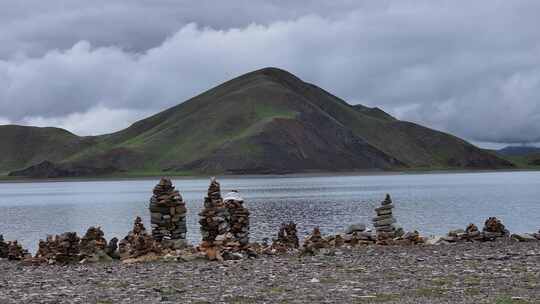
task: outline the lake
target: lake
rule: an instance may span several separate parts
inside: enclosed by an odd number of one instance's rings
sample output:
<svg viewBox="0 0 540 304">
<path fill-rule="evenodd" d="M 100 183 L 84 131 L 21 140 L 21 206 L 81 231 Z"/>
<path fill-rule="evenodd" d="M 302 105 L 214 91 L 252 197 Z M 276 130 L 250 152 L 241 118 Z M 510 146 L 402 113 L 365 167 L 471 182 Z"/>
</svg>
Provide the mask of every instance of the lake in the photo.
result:
<svg viewBox="0 0 540 304">
<path fill-rule="evenodd" d="M 254 240 L 275 236 L 281 222 L 294 220 L 298 225 L 300 234 L 304 235 L 318 225 L 324 234 L 337 233 L 353 223 L 370 223 L 376 207 L 387 192 L 391 194 L 396 206 L 394 213 L 399 225 L 406 230 L 418 230 L 424 235 L 442 235 L 452 229 L 463 228 L 469 223 L 474 222 L 481 228 L 487 216 L 498 216 L 511 232 L 531 232 L 540 230 L 540 172 L 491 172 L 487 173 L 454 173 L 432 174 L 293 176 L 265 177 L 223 177 L 218 179 L 221 184 L 223 194 L 232 188 L 241 192 L 251 213 L 251 235 Z M 154 185 L 159 181 L 155 179 L 129 180 L 34 182 L 0 182 L 0 232 L 6 240 L 17 239 L 34 253 L 39 239 L 47 235 L 73 231 L 83 234 L 89 226 L 98 225 L 102 227 L 108 239 L 114 236 L 122 238 L 130 231 L 135 216 L 141 216 L 150 230 L 148 203 Z M 200 240 L 198 217 L 209 182 L 207 178 L 174 178 L 174 185 L 180 190 L 188 209 L 188 238 L 194 244 Z"/>
</svg>

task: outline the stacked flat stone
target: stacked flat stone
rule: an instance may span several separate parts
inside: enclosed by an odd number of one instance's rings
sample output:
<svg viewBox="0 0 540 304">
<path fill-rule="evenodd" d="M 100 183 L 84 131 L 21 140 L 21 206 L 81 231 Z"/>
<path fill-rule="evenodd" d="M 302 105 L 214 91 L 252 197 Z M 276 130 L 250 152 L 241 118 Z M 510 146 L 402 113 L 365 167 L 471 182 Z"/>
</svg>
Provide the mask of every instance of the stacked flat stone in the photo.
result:
<svg viewBox="0 0 540 304">
<path fill-rule="evenodd" d="M 80 245 L 80 238 L 78 237 L 76 232 L 67 232 L 60 235 L 53 236 L 49 234 L 45 240 L 40 240 L 38 250 L 35 257 L 35 261 L 52 264 L 54 263 L 59 264 L 66 264 L 79 262 L 81 258 Z"/>
<path fill-rule="evenodd" d="M 120 241 L 119 246 L 119 254 L 121 259 L 137 258 L 151 253 L 161 254 L 161 246 L 147 233 L 145 228 L 140 217 L 136 217 L 133 228 L 124 239 Z"/>
<path fill-rule="evenodd" d="M 151 214 L 152 237 L 158 241 L 171 241 L 173 242 L 179 240 L 183 243 L 186 238 L 186 234 L 187 230 L 186 225 L 186 208 L 179 191 L 175 190 L 170 179 L 162 178 L 158 184 L 154 188 L 149 207 Z"/>
<path fill-rule="evenodd" d="M 324 238 L 321 233 L 319 227 L 315 227 L 312 232 L 304 241 L 302 248 L 302 253 L 305 254 L 312 254 L 316 252 L 320 249 L 329 247 L 330 245 L 327 239 Z"/>
<path fill-rule="evenodd" d="M 378 240 L 393 239 L 397 234 L 397 230 L 395 226 L 396 221 L 392 214 L 392 210 L 394 207 L 391 198 L 389 194 L 387 194 L 385 200 L 381 203 L 381 207 L 376 208 L 375 211 L 377 215 L 373 220 L 373 224 L 375 228 Z"/>
<path fill-rule="evenodd" d="M 500 220 L 495 217 L 489 217 L 485 222 L 483 230 L 483 235 L 485 239 L 493 239 L 501 237 L 507 237 L 509 236 L 509 232 L 505 227 Z"/>
<path fill-rule="evenodd" d="M 89 256 L 95 254 L 100 251 L 105 251 L 107 246 L 107 242 L 104 237 L 104 233 L 100 227 L 90 227 L 87 231 L 85 235 L 81 238 L 81 242 L 80 247 L 82 255 Z"/>
<path fill-rule="evenodd" d="M 8 248 L 7 260 L 15 260 L 19 261 L 28 258 L 32 257 L 31 256 L 27 250 L 22 247 L 23 246 L 19 244 L 17 240 L 13 241 L 9 241 L 7 242 Z"/>
<path fill-rule="evenodd" d="M 249 245 L 249 231 L 250 225 L 249 216 L 250 214 L 247 208 L 243 206 L 244 200 L 237 191 L 232 191 L 226 195 L 223 200 L 226 208 L 230 217 L 229 226 L 230 232 L 235 241 L 238 242 L 240 247 L 244 248 Z"/>
<path fill-rule="evenodd" d="M 203 210 L 199 213 L 200 219 L 199 221 L 200 225 L 200 229 L 203 241 L 203 246 L 212 246 L 216 241 L 222 243 L 228 240 L 230 236 L 229 232 L 230 228 L 229 224 L 230 220 L 230 215 L 228 210 L 225 205 L 221 196 L 220 185 L 213 177 L 209 186 L 207 197 L 205 197 L 204 206 Z"/>
<path fill-rule="evenodd" d="M 8 245 L 4 240 L 3 235 L 0 235 L 0 258 L 7 259 L 8 255 Z"/>
<path fill-rule="evenodd" d="M 291 248 L 299 248 L 299 240 L 297 234 L 297 226 L 293 221 L 288 223 L 282 223 L 280 228 L 278 232 L 277 239 L 273 243 L 274 245 L 279 246 L 283 246 Z"/>
</svg>

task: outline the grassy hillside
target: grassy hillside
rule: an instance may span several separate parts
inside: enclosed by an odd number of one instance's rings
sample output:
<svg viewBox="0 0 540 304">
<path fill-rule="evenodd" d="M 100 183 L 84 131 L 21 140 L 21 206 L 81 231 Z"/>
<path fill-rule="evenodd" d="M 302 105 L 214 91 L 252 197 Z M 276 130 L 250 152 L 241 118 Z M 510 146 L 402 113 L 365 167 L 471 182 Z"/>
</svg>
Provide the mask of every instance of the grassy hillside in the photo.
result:
<svg viewBox="0 0 540 304">
<path fill-rule="evenodd" d="M 60 129 L 47 130 L 46 135 L 31 135 L 26 140 L 27 155 L 18 160 L 19 143 L 14 138 L 8 139 L 9 146 L 5 152 L 11 156 L 1 160 L 0 167 L 5 171 L 20 169 L 46 160 L 51 161 L 15 174 L 40 176 L 61 175 L 76 176 L 114 171 L 126 174 L 153 172 L 152 173 L 270 173 L 319 171 L 385 170 L 412 168 L 459 168 L 476 169 L 511 167 L 510 163 L 451 135 L 439 132 L 411 123 L 400 121 L 379 109 L 359 105 L 353 106 L 314 85 L 306 83 L 288 72 L 273 68 L 267 68 L 240 76 L 174 107 L 138 122 L 120 132 L 91 138 L 81 138 Z M 40 148 L 34 148 L 36 142 L 40 142 Z"/>
<path fill-rule="evenodd" d="M 92 138 L 81 138 L 65 130 L 57 128 L 44 128 L 9 125 L 0 126 L 0 173 L 6 173 L 11 170 L 18 168 L 22 168 L 47 160 L 54 162 L 61 161 L 74 154 L 91 146 L 94 142 Z"/>
</svg>

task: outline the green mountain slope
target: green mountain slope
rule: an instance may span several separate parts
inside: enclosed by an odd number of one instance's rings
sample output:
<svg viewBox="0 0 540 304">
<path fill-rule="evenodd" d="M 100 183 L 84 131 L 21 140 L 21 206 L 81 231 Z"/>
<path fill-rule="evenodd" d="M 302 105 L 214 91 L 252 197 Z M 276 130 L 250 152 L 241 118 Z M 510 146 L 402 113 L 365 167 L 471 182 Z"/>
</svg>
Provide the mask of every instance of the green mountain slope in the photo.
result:
<svg viewBox="0 0 540 304">
<path fill-rule="evenodd" d="M 511 163 L 471 145 L 461 139 L 414 124 L 398 120 L 377 108 L 370 108 L 359 105 L 353 106 L 314 85 L 306 83 L 288 72 L 274 68 L 267 68 L 240 76 L 174 107 L 138 122 L 120 132 L 91 138 L 79 138 L 71 134 L 69 143 L 74 147 L 57 156 L 37 151 L 39 157 L 25 158 L 17 162 L 1 161 L 2 170 L 13 170 L 35 165 L 44 160 L 52 162 L 13 173 L 13 175 L 34 176 L 79 176 L 110 173 L 115 171 L 132 172 L 155 172 L 248 173 L 273 173 L 319 171 L 385 170 L 411 168 L 490 168 L 511 167 Z M 17 152 L 16 142 L 9 143 L 12 154 Z"/>
<path fill-rule="evenodd" d="M 10 125 L 2 125 L 0 129 L 0 174 L 5 173 L 10 170 L 21 168 L 47 160 L 54 162 L 58 162 L 75 153 L 93 145 L 94 141 L 91 137 L 79 137 L 65 130 L 57 128 L 44 128 Z"/>
</svg>

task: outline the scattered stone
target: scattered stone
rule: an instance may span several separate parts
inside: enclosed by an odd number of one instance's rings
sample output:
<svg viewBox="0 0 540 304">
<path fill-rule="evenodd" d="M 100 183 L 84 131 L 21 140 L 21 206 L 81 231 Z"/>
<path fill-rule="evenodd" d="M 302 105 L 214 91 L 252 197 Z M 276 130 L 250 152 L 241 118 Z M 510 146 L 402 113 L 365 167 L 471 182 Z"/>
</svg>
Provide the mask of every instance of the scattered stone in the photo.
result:
<svg viewBox="0 0 540 304">
<path fill-rule="evenodd" d="M 162 250 L 160 244 L 156 241 L 147 233 L 145 228 L 140 217 L 136 217 L 133 228 L 124 239 L 120 241 L 119 246 L 119 255 L 122 260 L 131 259 L 135 259 L 143 256 L 152 254 L 157 255 L 161 254 Z"/>
<path fill-rule="evenodd" d="M 396 241 L 398 244 L 407 245 L 413 245 L 424 244 L 426 243 L 426 239 L 422 237 L 421 237 L 419 232 L 415 230 L 415 231 L 412 232 L 408 232 L 397 238 L 396 237 Z"/>
<path fill-rule="evenodd" d="M 532 234 L 513 234 L 512 233 L 511 238 L 520 242 L 529 242 L 538 241 L 538 239 Z"/>
<path fill-rule="evenodd" d="M 186 222 L 186 208 L 181 195 L 172 184 L 171 180 L 167 178 L 162 178 L 158 184 L 153 188 L 153 195 L 150 200 L 149 208 L 151 215 L 152 236 L 156 241 L 161 242 L 162 247 L 174 249 L 184 248 L 187 244 L 185 240 L 187 231 Z"/>
<path fill-rule="evenodd" d="M 362 223 L 358 223 L 360 224 L 353 224 L 347 227 L 346 231 L 345 229 L 345 234 L 351 234 L 355 232 L 364 232 L 366 229 L 366 225 Z"/>
</svg>

